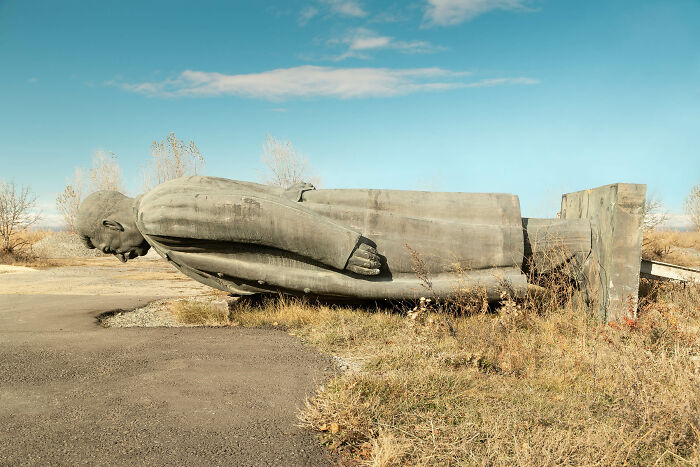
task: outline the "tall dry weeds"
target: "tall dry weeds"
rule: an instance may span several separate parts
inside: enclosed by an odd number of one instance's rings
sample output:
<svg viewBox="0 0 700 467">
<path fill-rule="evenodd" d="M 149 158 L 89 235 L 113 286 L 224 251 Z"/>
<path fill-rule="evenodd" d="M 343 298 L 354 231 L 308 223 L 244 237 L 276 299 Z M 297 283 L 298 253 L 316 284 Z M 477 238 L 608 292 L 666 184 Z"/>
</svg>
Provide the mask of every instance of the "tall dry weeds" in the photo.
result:
<svg viewBox="0 0 700 467">
<path fill-rule="evenodd" d="M 177 138 L 174 132 L 170 132 L 164 140 L 152 142 L 149 162 L 142 172 L 142 178 L 144 191 L 148 191 L 161 183 L 188 175 L 195 175 L 203 171 L 205 164 L 205 159 L 193 141 L 187 143 Z"/>
</svg>

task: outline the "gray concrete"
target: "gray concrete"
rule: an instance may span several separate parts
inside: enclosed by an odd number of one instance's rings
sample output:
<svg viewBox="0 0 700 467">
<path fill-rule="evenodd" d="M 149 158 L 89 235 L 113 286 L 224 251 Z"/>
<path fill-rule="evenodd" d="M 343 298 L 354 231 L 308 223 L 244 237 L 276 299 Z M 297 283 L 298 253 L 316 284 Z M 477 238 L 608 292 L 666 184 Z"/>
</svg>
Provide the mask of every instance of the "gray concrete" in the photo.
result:
<svg viewBox="0 0 700 467">
<path fill-rule="evenodd" d="M 586 276 L 591 295 L 595 296 L 599 313 L 606 321 L 616 321 L 631 313 L 636 313 L 638 297 L 641 255 L 643 208 L 646 196 L 646 185 L 619 183 L 563 195 L 560 214 L 562 219 L 590 219 L 592 227 L 592 254 L 588 261 Z"/>
<path fill-rule="evenodd" d="M 0 465 L 185 465 L 328 465 L 325 453 L 312 434 L 296 427 L 296 410 L 314 390 L 314 380 L 322 378 L 330 367 L 329 359 L 302 345 L 298 340 L 278 330 L 228 328 L 166 329 L 107 329 L 97 326 L 96 315 L 114 308 L 126 309 L 142 305 L 154 297 L 74 295 L 0 295 Z"/>
<path fill-rule="evenodd" d="M 439 295 L 452 294 L 458 285 L 485 287 L 492 299 L 498 299 L 504 283 L 514 292 L 525 292 L 527 283 L 521 269 L 524 243 L 519 201 L 516 195 L 491 193 L 446 193 L 364 189 L 342 190 L 316 190 L 306 183 L 287 189 L 213 177 L 191 176 L 165 182 L 137 199 L 132 199 L 115 192 L 102 192 L 91 195 L 82 203 L 77 228 L 91 244 L 126 261 L 144 253 L 151 247 L 187 276 L 215 288 L 238 294 L 266 292 L 362 299 L 386 299 L 417 298 L 426 293 L 414 271 L 414 262 L 408 246 L 420 257 L 431 276 L 434 292 Z M 458 278 L 453 272 L 458 268 L 465 272 Z"/>
<path fill-rule="evenodd" d="M 561 219 L 521 219 L 519 201 L 516 195 L 492 193 L 450 193 L 363 189 L 339 190 L 316 190 L 309 184 L 299 184 L 287 189 L 213 177 L 191 176 L 169 181 L 133 200 L 117 192 L 97 192 L 82 203 L 77 226 L 87 244 L 116 255 L 123 263 L 153 249 L 184 274 L 208 286 L 236 294 L 281 293 L 345 299 L 415 299 L 426 293 L 423 282 L 429 275 L 433 295 L 449 296 L 460 288 L 485 288 L 490 301 L 498 301 L 504 288 L 517 295 L 524 295 L 527 289 L 526 271 L 544 275 L 563 267 L 576 269 L 576 278 L 605 319 L 619 319 L 628 307 L 636 311 L 644 185 L 616 184 L 562 196 Z"/>
<path fill-rule="evenodd" d="M 641 276 L 650 279 L 664 281 L 675 281 L 687 283 L 693 283 L 700 284 L 700 270 L 692 268 L 651 260 L 642 260 L 641 265 Z"/>
</svg>

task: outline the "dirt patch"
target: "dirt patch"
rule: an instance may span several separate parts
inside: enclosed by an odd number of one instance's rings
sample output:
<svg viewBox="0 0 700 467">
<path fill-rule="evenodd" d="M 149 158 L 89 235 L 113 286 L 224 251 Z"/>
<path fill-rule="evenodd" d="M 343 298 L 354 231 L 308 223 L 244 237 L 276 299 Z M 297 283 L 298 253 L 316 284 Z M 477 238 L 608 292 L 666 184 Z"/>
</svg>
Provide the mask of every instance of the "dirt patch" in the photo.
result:
<svg viewBox="0 0 700 467">
<path fill-rule="evenodd" d="M 31 268 L 22 266 L 6 265 L 1 265 L 0 263 L 0 274 L 16 273 L 20 272 L 24 272 L 35 271 L 36 269 Z"/>
<path fill-rule="evenodd" d="M 142 295 L 147 294 L 155 296 L 172 297 L 209 294 L 216 293 L 213 289 L 188 278 L 164 261 L 157 261 L 139 258 L 125 264 L 112 257 L 103 258 L 69 258 L 61 260 L 66 266 L 49 268 L 40 270 L 25 270 L 3 275 L 3 279 L 0 283 L 0 294 L 67 294 L 71 295 L 86 294 L 109 295 Z"/>
</svg>

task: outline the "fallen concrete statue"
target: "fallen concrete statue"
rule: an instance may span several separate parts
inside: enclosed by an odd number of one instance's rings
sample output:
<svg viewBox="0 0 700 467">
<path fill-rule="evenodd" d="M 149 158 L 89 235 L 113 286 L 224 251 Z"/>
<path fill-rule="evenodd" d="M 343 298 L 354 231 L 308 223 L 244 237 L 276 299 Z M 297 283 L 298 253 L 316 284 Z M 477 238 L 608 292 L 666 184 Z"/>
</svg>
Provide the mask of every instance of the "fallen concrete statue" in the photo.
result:
<svg viewBox="0 0 700 467">
<path fill-rule="evenodd" d="M 214 177 L 192 176 L 169 181 L 138 197 L 131 199 L 116 191 L 97 191 L 82 202 L 78 217 L 78 231 L 86 245 L 116 255 L 122 262 L 146 254 L 150 247 L 187 276 L 212 287 L 237 294 L 270 293 L 305 294 L 327 298 L 378 299 L 414 299 L 426 293 L 415 270 L 417 260 L 422 263 L 437 297 L 452 294 L 460 287 L 484 287 L 490 300 L 497 300 L 504 287 L 517 296 L 526 292 L 527 273 L 544 274 L 564 267 L 577 269 L 577 279 L 606 319 L 614 319 L 636 303 L 639 277 L 642 209 L 646 189 L 645 185 L 616 184 L 564 195 L 559 219 L 522 219 L 517 195 L 484 193 L 454 193 L 360 189 L 319 189 L 303 183 L 287 189 Z"/>
</svg>

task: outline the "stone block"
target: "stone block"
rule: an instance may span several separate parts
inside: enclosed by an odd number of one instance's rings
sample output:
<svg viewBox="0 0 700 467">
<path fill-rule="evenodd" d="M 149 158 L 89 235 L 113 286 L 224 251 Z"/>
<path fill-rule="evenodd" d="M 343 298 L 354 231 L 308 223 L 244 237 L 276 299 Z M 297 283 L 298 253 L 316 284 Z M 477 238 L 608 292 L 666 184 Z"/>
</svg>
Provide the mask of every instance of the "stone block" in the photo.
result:
<svg viewBox="0 0 700 467">
<path fill-rule="evenodd" d="M 618 321 L 627 316 L 636 317 L 638 297 L 641 257 L 643 210 L 646 194 L 646 185 L 618 183 L 562 195 L 560 218 L 564 219 L 590 219 L 592 229 L 592 252 L 587 261 L 587 274 L 589 296 L 595 301 L 598 314 L 606 321 Z"/>
</svg>

